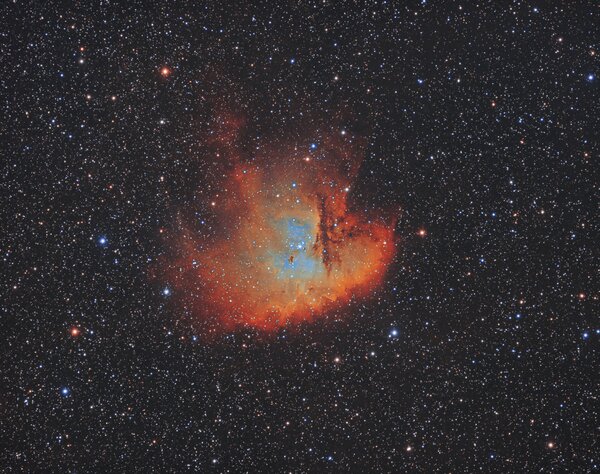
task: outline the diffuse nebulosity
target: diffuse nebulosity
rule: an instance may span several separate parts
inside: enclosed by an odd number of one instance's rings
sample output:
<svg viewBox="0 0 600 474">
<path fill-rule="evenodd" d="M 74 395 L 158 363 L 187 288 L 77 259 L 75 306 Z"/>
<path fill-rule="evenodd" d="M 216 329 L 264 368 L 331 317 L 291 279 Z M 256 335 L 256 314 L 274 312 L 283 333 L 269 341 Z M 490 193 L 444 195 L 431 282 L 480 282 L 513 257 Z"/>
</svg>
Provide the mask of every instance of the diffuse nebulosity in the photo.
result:
<svg viewBox="0 0 600 474">
<path fill-rule="evenodd" d="M 184 221 L 183 230 L 175 241 L 173 256 L 166 266 L 182 302 L 199 321 L 209 322 L 213 329 L 228 329 L 245 326 L 268 330 L 314 318 L 357 297 L 365 297 L 381 282 L 396 250 L 393 218 L 370 214 L 351 205 L 349 198 L 363 158 L 364 146 L 362 140 L 333 127 L 321 135 L 319 143 L 311 143 L 304 147 L 275 138 L 277 146 L 250 157 L 242 158 L 235 144 L 242 122 L 231 120 L 220 135 L 213 139 L 218 155 L 226 161 L 224 179 L 214 187 L 227 190 L 210 206 L 217 223 L 216 235 L 207 238 L 195 232 Z"/>
</svg>

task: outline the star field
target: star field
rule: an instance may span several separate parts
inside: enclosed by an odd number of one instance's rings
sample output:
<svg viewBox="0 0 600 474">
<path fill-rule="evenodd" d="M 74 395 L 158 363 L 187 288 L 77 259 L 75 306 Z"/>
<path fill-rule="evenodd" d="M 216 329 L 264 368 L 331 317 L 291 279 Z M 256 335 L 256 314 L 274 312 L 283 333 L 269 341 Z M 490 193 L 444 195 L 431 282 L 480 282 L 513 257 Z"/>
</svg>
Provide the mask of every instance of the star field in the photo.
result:
<svg viewBox="0 0 600 474">
<path fill-rule="evenodd" d="M 406 2 L 168 2 L 15 2 L 0 6 L 4 20 L 0 28 L 2 123 L 0 238 L 0 471 L 11 472 L 592 472 L 599 470 L 600 255 L 599 250 L 600 11 L 592 2 L 449 2 L 429 0 Z M 268 330 L 208 323 L 198 316 L 198 308 L 212 312 L 216 283 L 205 281 L 235 254 L 236 234 L 248 231 L 231 178 L 232 166 L 261 167 L 265 175 L 289 160 L 310 171 L 343 154 L 332 142 L 355 146 L 361 162 L 348 185 L 325 174 L 315 181 L 300 173 L 243 196 L 248 207 L 264 195 L 300 201 L 308 185 L 347 196 L 349 216 L 359 216 L 369 239 L 381 222 L 394 231 L 394 248 L 376 283 L 308 321 L 287 321 Z M 320 263 L 308 249 L 316 239 L 309 220 L 277 215 L 275 222 L 295 256 L 277 260 L 282 275 L 309 278 Z M 204 277 L 181 282 L 182 254 L 188 270 Z M 264 280 L 255 282 L 260 299 L 269 292 Z M 205 273 L 207 254 L 216 267 Z"/>
</svg>

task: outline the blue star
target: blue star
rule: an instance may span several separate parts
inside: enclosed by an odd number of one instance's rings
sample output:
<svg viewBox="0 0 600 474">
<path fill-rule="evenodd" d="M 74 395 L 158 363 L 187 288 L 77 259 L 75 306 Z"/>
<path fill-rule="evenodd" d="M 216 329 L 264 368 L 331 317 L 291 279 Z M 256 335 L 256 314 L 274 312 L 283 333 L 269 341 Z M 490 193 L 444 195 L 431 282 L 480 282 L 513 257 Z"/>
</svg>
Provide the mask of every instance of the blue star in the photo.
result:
<svg viewBox="0 0 600 474">
<path fill-rule="evenodd" d="M 589 338 L 589 334 L 587 331 L 583 333 L 582 336 L 583 339 L 586 340 Z"/>
<path fill-rule="evenodd" d="M 170 288 L 166 287 L 162 290 L 162 294 L 165 296 L 169 296 L 171 293 L 171 292 Z"/>
<path fill-rule="evenodd" d="M 68 387 L 65 387 L 61 388 L 60 392 L 63 397 L 68 397 L 70 393 L 70 389 Z"/>
<path fill-rule="evenodd" d="M 398 329 L 394 328 L 392 328 L 389 333 L 388 337 L 390 338 L 394 338 L 398 336 L 399 332 Z"/>
<path fill-rule="evenodd" d="M 107 246 L 108 244 L 108 240 L 106 236 L 100 236 L 98 239 L 98 244 L 103 247 Z"/>
<path fill-rule="evenodd" d="M 310 145 L 310 149 L 313 150 L 315 150 L 317 148 L 317 144 L 315 143 L 311 143 Z"/>
<path fill-rule="evenodd" d="M 587 75 L 587 78 L 588 82 L 592 82 L 595 78 L 595 75 L 592 73 L 591 73 Z"/>
</svg>

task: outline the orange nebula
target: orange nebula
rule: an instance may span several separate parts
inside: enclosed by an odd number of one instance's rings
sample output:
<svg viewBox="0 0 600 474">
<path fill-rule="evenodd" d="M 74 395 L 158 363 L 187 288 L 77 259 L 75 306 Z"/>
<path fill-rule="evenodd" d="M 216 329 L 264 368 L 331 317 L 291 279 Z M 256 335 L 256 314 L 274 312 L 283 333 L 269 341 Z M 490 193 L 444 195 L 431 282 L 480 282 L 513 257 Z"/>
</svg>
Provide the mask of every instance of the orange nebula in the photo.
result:
<svg viewBox="0 0 600 474">
<path fill-rule="evenodd" d="M 395 253 L 394 225 L 381 218 L 369 219 L 349 206 L 348 200 L 360 163 L 355 148 L 337 138 L 324 141 L 310 158 L 294 149 L 267 152 L 270 157 L 254 158 L 251 163 L 235 163 L 227 173 L 218 196 L 209 200 L 219 236 L 211 238 L 201 237 L 188 226 L 178 242 L 176 262 L 171 262 L 169 277 L 176 292 L 185 296 L 185 305 L 193 315 L 223 330 L 243 326 L 268 330 L 312 319 L 355 298 L 368 295 L 383 279 L 387 267 Z"/>
</svg>

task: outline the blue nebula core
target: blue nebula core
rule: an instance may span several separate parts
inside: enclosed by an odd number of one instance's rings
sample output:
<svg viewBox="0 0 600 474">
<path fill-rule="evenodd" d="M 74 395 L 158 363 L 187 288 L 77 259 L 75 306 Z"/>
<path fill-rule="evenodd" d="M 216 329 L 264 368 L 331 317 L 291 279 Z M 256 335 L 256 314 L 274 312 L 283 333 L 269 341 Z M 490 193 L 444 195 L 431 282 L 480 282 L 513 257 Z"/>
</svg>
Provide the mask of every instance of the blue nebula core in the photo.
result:
<svg viewBox="0 0 600 474">
<path fill-rule="evenodd" d="M 274 267 L 277 271 L 277 277 L 280 279 L 288 279 L 292 278 L 301 279 L 311 279 L 325 271 L 322 262 L 315 253 L 313 249 L 314 245 L 314 228 L 310 223 L 294 218 L 278 219 L 275 225 L 283 239 L 284 249 L 279 252 L 273 252 L 271 255 Z"/>
</svg>

